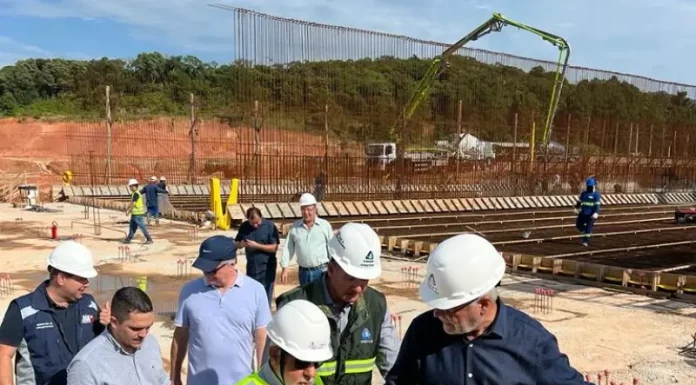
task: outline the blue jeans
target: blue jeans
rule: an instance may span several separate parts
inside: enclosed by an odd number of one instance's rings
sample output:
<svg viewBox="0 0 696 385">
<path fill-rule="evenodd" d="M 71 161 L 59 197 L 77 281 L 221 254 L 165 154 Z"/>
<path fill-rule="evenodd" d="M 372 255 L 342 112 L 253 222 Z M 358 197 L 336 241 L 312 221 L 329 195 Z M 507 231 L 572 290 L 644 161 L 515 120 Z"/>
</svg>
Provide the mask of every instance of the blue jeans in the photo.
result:
<svg viewBox="0 0 696 385">
<path fill-rule="evenodd" d="M 147 206 L 147 212 L 149 215 L 150 216 L 156 219 L 159 213 L 158 206 Z"/>
<path fill-rule="evenodd" d="M 153 241 L 147 229 L 145 222 L 145 217 L 142 215 L 131 215 L 129 229 L 129 233 L 127 237 L 127 241 L 131 241 L 133 238 L 138 227 L 143 233 L 147 241 Z"/>
<path fill-rule="evenodd" d="M 302 286 L 311 282 L 321 277 L 323 273 L 327 271 L 327 263 L 317 267 L 308 268 L 300 267 L 299 270 L 299 285 Z"/>
</svg>

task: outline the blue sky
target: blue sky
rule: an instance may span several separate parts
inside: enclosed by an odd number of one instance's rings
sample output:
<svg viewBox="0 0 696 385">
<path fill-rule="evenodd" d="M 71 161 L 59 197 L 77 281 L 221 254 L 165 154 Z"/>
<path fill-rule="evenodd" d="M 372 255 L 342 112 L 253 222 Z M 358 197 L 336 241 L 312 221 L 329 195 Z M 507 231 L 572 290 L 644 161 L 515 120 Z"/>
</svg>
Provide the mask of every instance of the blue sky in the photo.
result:
<svg viewBox="0 0 696 385">
<path fill-rule="evenodd" d="M 206 6 L 210 3 L 219 3 L 292 18 L 407 35 L 418 38 L 453 43 L 497 11 L 510 18 L 564 36 L 572 46 L 571 64 L 636 74 L 681 83 L 696 84 L 696 72 L 693 68 L 696 57 L 696 0 L 356 0 L 16 0 L 0 0 L 0 65 L 6 65 L 27 57 L 60 57 L 82 59 L 109 57 L 133 58 L 138 52 L 155 50 L 168 54 L 193 54 L 206 61 L 229 62 L 234 57 L 233 13 Z M 548 44 L 513 28 L 509 28 L 500 33 L 490 35 L 470 46 L 555 61 L 557 51 Z"/>
</svg>

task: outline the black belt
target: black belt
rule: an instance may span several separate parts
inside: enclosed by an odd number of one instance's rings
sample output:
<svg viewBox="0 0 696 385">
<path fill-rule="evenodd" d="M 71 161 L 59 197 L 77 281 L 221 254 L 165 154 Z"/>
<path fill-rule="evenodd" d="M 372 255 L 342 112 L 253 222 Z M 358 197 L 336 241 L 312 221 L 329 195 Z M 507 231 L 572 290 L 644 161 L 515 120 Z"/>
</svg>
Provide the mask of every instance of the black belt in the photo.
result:
<svg viewBox="0 0 696 385">
<path fill-rule="evenodd" d="M 301 266 L 298 268 L 305 270 L 315 270 L 322 269 L 328 265 L 328 263 L 324 263 L 324 264 L 318 266 L 312 267 L 301 267 Z"/>
</svg>

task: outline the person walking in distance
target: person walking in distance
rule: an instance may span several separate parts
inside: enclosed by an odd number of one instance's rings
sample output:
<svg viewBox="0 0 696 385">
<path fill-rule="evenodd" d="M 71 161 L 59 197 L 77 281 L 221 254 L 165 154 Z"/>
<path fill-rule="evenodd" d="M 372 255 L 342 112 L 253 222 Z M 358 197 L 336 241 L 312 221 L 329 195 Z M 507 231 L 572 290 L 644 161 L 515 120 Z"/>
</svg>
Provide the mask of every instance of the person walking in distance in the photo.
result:
<svg viewBox="0 0 696 385">
<path fill-rule="evenodd" d="M 153 176 L 150 179 L 150 183 L 143 187 L 140 191 L 141 194 L 145 194 L 146 200 L 147 218 L 147 222 L 149 226 L 151 218 L 154 219 L 156 224 L 159 224 L 159 207 L 158 194 L 168 194 L 167 191 L 159 187 L 157 177 Z"/>
<path fill-rule="evenodd" d="M 164 369 L 159 345 L 157 341 L 149 332 L 155 320 L 152 302 L 146 293 L 135 287 L 124 287 L 116 291 L 111 301 L 111 318 L 105 332 L 95 338 L 76 355 L 68 367 L 68 385 L 100 385 L 104 384 L 119 385 L 170 385 L 169 377 Z"/>
<path fill-rule="evenodd" d="M 276 253 L 280 240 L 278 230 L 274 223 L 262 217 L 261 211 L 256 207 L 252 207 L 247 210 L 246 215 L 247 221 L 243 222 L 238 231 L 235 239 L 238 247 L 244 247 L 246 256 L 246 275 L 260 282 L 265 288 L 268 297 L 269 307 L 272 301 L 277 265 Z"/>
<path fill-rule="evenodd" d="M 290 302 L 277 311 L 267 328 L 270 341 L 270 352 L 268 362 L 261 367 L 259 371 L 251 374 L 237 383 L 237 385 L 301 385 L 308 384 L 323 385 L 321 378 L 316 372 L 323 362 L 330 360 L 333 356 L 331 345 L 331 333 L 328 321 L 323 312 L 315 305 L 305 300 L 296 300 Z"/>
<path fill-rule="evenodd" d="M 146 208 L 144 202 L 143 196 L 138 189 L 138 182 L 134 179 L 130 179 L 128 184 L 131 191 L 131 201 L 125 215 L 130 215 L 129 233 L 124 241 L 127 244 L 131 242 L 137 229 L 140 228 L 146 239 L 145 244 L 152 244 L 153 241 L 147 229 L 147 226 L 145 222 Z"/>
<path fill-rule="evenodd" d="M 205 276 L 189 282 L 182 287 L 179 298 L 179 302 L 174 322 L 175 328 L 171 349 L 171 378 L 173 385 L 180 385 L 183 361 L 188 351 L 187 385 L 234 384 L 255 370 L 252 364 L 254 353 L 260 364 L 266 341 L 266 327 L 271 318 L 271 314 L 266 293 L 262 284 L 238 272 L 236 268 L 236 246 L 233 238 L 217 235 L 203 240 L 193 267 L 202 271 Z"/>
<path fill-rule="evenodd" d="M 11 301 L 0 327 L 0 385 L 64 385 L 67 381 L 67 367 L 74 356 L 93 339 L 103 332 L 111 317 L 108 303 L 100 309 L 93 297 L 85 292 L 89 286 L 89 279 L 97 276 L 91 251 L 83 245 L 73 241 L 65 241 L 56 246 L 48 257 L 48 266 L 49 278 L 38 286 L 34 291 Z M 15 381 L 13 381 L 13 360 L 14 364 Z"/>
<path fill-rule="evenodd" d="M 334 356 L 318 368 L 318 373 L 324 383 L 332 385 L 371 385 L 373 371 L 376 367 L 384 377 L 393 364 L 398 353 L 400 344 L 384 294 L 368 286 L 369 280 L 376 279 L 381 275 L 381 246 L 378 235 L 367 224 L 347 223 L 331 239 L 328 246 L 331 258 L 327 271 L 318 279 L 280 295 L 276 300 L 276 307 L 281 310 L 294 300 L 304 299 L 316 305 L 322 310 L 329 322 Z"/>
<path fill-rule="evenodd" d="M 506 267 L 503 258 L 490 242 L 476 234 L 461 234 L 443 241 L 432 251 L 427 263 L 426 274 L 419 289 L 421 299 L 434 309 L 417 316 L 408 327 L 395 363 L 385 378 L 387 385 L 503 384 L 534 385 L 587 385 L 581 374 L 570 366 L 567 356 L 560 352 L 556 338 L 532 317 L 503 303 L 498 294 L 497 287 L 503 278 Z"/>
<path fill-rule="evenodd" d="M 327 245 L 328 241 L 333 235 L 333 231 L 329 222 L 317 216 L 316 201 L 315 197 L 309 193 L 303 193 L 299 201 L 303 218 L 293 223 L 286 238 L 280 263 L 281 269 L 281 283 L 288 284 L 288 266 L 293 256 L 297 254 L 297 262 L 299 267 L 298 278 L 301 286 L 319 278 L 326 271 L 329 259 Z"/>
<path fill-rule="evenodd" d="M 601 198 L 600 194 L 596 189 L 596 181 L 592 176 L 586 180 L 586 190 L 581 193 L 575 207 L 575 213 L 577 214 L 576 227 L 578 231 L 585 234 L 582 240 L 583 246 L 588 246 L 595 220 L 598 218 L 600 209 L 600 202 Z"/>
</svg>

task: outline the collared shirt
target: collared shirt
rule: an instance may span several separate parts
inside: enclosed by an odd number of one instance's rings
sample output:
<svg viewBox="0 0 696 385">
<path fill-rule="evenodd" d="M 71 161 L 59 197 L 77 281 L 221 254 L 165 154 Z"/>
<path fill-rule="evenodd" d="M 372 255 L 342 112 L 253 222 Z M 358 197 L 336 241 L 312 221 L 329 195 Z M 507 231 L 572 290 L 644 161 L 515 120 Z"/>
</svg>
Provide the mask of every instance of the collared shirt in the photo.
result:
<svg viewBox="0 0 696 385">
<path fill-rule="evenodd" d="M 174 322 L 175 326 L 188 328 L 188 355 L 189 359 L 187 385 L 234 384 L 253 372 L 254 334 L 257 329 L 265 328 L 272 318 L 265 289 L 260 283 L 239 273 L 234 284 L 222 294 L 218 289 L 208 284 L 204 278 L 194 280 L 186 284 L 181 290 L 178 307 Z"/>
<path fill-rule="evenodd" d="M 376 365 L 383 377 L 386 376 L 387 372 L 391 369 L 395 362 L 400 348 L 400 340 L 395 327 L 392 322 L 391 313 L 387 310 L 383 319 L 381 328 L 379 345 L 378 349 L 380 354 L 378 354 Z M 334 309 L 334 313 L 337 317 L 336 321 L 340 331 L 342 334 L 348 323 L 349 314 L 353 306 L 349 304 L 341 308 L 335 303 L 330 294 L 325 280 L 326 274 L 322 280 L 324 289 L 325 302 Z"/>
<path fill-rule="evenodd" d="M 333 231 L 330 223 L 322 218 L 316 217 L 314 224 L 311 228 L 308 228 L 301 219 L 293 223 L 287 236 L 282 255 L 280 265 L 283 268 L 287 267 L 295 253 L 297 256 L 297 261 L 299 266 L 308 268 L 315 267 L 328 263 L 329 259 L 328 250 L 328 241 L 333 235 Z"/>
<path fill-rule="evenodd" d="M 147 335 L 143 341 L 141 347 L 132 353 L 125 350 L 107 329 L 88 344 L 74 357 L 68 368 L 67 385 L 170 385 L 170 379 L 164 369 L 159 345 L 156 339 L 151 335 Z"/>
<path fill-rule="evenodd" d="M 492 385 L 507 384 L 530 385 L 580 385 L 587 384 L 580 373 L 572 368 L 566 355 L 560 352 L 556 338 L 538 322 L 523 312 L 507 306 L 498 300 L 498 312 L 494 321 L 485 334 L 473 340 L 469 340 L 461 336 L 448 335 L 444 332 L 442 323 L 434 315 L 432 310 L 420 315 L 413 320 L 406 333 L 396 363 L 386 378 L 386 385 Z"/>
<path fill-rule="evenodd" d="M 248 220 L 242 223 L 235 238 L 236 243 L 246 240 L 251 240 L 263 245 L 275 245 L 280 244 L 278 230 L 274 223 L 267 219 L 263 218 L 258 228 L 254 228 Z M 277 265 L 276 252 L 267 252 L 259 249 L 246 247 L 245 252 L 247 261 L 246 268 L 246 275 L 262 283 L 266 282 L 267 270 L 273 270 L 274 273 Z"/>
</svg>

